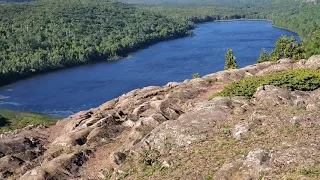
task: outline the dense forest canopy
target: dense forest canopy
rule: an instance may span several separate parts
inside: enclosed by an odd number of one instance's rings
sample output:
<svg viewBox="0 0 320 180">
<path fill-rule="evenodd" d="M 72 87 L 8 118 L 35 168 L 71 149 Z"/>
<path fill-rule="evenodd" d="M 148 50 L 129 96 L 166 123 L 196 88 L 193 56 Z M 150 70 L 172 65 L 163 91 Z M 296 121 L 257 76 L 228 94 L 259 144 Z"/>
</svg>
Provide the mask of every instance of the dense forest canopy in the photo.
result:
<svg viewBox="0 0 320 180">
<path fill-rule="evenodd" d="M 238 5 L 242 5 L 259 6 L 263 6 L 269 4 L 282 4 L 282 5 L 294 3 L 299 3 L 306 2 L 306 0 L 119 0 L 119 1 L 127 3 L 136 4 L 190 4 L 209 5 Z M 317 0 L 312 0 L 310 1 L 314 2 Z"/>
<path fill-rule="evenodd" d="M 0 86 L 8 82 L 38 73 L 75 65 L 82 64 L 92 61 L 113 59 L 121 56 L 125 56 L 127 53 L 157 41 L 188 35 L 189 30 L 195 26 L 187 21 L 182 21 L 128 5 L 109 1 L 99 0 L 51 0 L 47 1 L 38 1 L 33 3 L 11 4 L 0 5 Z"/>
<path fill-rule="evenodd" d="M 142 6 L 149 10 L 165 15 L 182 19 L 186 19 L 190 20 L 194 22 L 209 21 L 220 19 L 240 18 L 253 19 L 267 19 L 272 20 L 274 25 L 278 27 L 284 28 L 295 32 L 299 34 L 305 41 L 311 33 L 319 29 L 320 25 L 320 4 L 306 3 L 302 4 L 288 3 L 284 3 L 287 1 L 283 1 L 281 5 L 269 4 L 263 7 L 236 7 L 238 8 L 227 6 L 206 6 L 190 4 L 178 5 L 148 5 Z"/>
<path fill-rule="evenodd" d="M 225 6 L 205 6 L 192 4 L 176 5 L 144 5 L 145 8 L 161 14 L 182 19 L 186 19 L 198 23 L 198 22 L 231 19 L 237 19 L 241 18 L 250 19 L 268 19 L 273 21 L 273 25 L 295 32 L 299 35 L 304 42 L 307 51 L 307 55 L 310 56 L 316 54 L 320 54 L 319 40 L 320 40 L 319 32 L 320 26 L 320 3 L 306 3 L 285 3 L 289 1 L 283 1 L 267 4 L 262 7 L 253 7 L 247 6 L 243 7 Z"/>
<path fill-rule="evenodd" d="M 105 60 L 113 60 L 127 55 L 133 51 L 162 40 L 183 37 L 191 34 L 190 30 L 194 28 L 196 23 L 218 20 L 241 19 L 267 19 L 272 20 L 275 26 L 287 29 L 298 33 L 303 40 L 307 55 L 320 54 L 320 30 L 320 3 L 291 0 L 206 0 L 202 1 L 188 0 L 122 0 L 131 3 L 156 3 L 171 2 L 175 4 L 147 5 L 130 5 L 107 0 L 39 0 L 35 2 L 1 4 L 0 10 L 0 86 L 27 77 L 40 73 L 91 62 Z M 16 0 L 5 0 L 12 2 Z"/>
<path fill-rule="evenodd" d="M 34 0 L 0 0 L 0 3 L 16 3 L 27 2 L 36 1 Z"/>
</svg>

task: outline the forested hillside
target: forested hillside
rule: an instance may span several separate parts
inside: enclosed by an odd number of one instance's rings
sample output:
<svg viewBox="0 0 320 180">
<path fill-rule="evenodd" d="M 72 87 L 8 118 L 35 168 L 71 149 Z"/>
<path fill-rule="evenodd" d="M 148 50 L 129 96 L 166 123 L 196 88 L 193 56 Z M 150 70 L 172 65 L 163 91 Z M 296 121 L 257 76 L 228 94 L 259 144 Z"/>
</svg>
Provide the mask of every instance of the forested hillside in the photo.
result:
<svg viewBox="0 0 320 180">
<path fill-rule="evenodd" d="M 41 0 L 36 2 L 1 4 L 0 6 L 0 86 L 7 84 L 20 79 L 44 72 L 96 61 L 117 59 L 124 56 L 133 51 L 163 40 L 186 36 L 190 34 L 189 30 L 195 27 L 194 23 L 198 23 L 217 20 L 242 19 L 268 19 L 273 20 L 274 25 L 283 28 L 296 32 L 302 37 L 309 56 L 320 53 L 319 41 L 320 37 L 318 29 L 320 29 L 320 5 L 312 3 L 300 3 L 303 1 L 287 0 L 229 0 L 225 1 L 219 0 L 206 0 L 196 4 L 187 4 L 195 2 L 191 0 L 183 0 L 174 2 L 188 2 L 184 4 L 140 5 L 135 6 L 106 0 Z M 132 3 L 140 1 L 140 0 L 125 0 Z M 141 0 L 143 2 L 156 2 L 152 0 Z M 208 3 L 205 7 L 202 3 Z"/>
<path fill-rule="evenodd" d="M 289 10 L 285 10 L 271 13 L 270 18 L 271 19 L 273 20 L 274 24 L 283 28 L 292 30 L 300 35 L 305 36 L 305 39 L 312 32 L 316 31 L 320 26 L 320 4 L 315 5 L 311 4 L 304 4 L 303 6 L 294 8 Z"/>
<path fill-rule="evenodd" d="M 84 0 L 80 1 L 74 0 L 49 0 L 30 3 L 0 5 L 0 82 L 0 86 L 18 79 L 33 75 L 39 73 L 62 68 L 86 63 L 90 61 L 106 60 L 115 59 L 137 49 L 162 40 L 184 36 L 188 35 L 189 31 L 194 25 L 189 22 L 171 18 L 139 8 L 128 5 L 102 0 Z"/>
<path fill-rule="evenodd" d="M 302 38 L 306 47 L 308 56 L 316 54 L 320 54 L 320 48 L 319 44 L 320 37 L 319 33 L 320 25 L 320 4 L 306 3 L 302 4 L 296 3 L 286 3 L 284 1 L 280 4 L 268 4 L 263 7 L 234 7 L 230 5 L 221 7 L 222 6 L 206 6 L 190 4 L 180 5 L 158 5 L 144 6 L 145 8 L 164 15 L 177 18 L 190 20 L 196 23 L 210 21 L 218 20 L 237 19 L 241 18 L 250 19 L 268 19 L 273 21 L 273 25 L 295 32 Z"/>
<path fill-rule="evenodd" d="M 319 34 L 320 26 L 320 5 L 319 3 L 315 5 L 313 4 L 305 4 L 301 7 L 297 7 L 287 11 L 281 11 L 270 13 L 269 18 L 273 20 L 275 26 L 290 30 L 299 34 L 299 36 L 303 39 L 306 49 L 308 56 L 316 54 L 320 54 L 320 32 Z"/>
<path fill-rule="evenodd" d="M 0 0 L 0 4 L 3 3 L 16 3 L 25 2 L 36 1 L 34 0 Z"/>
<path fill-rule="evenodd" d="M 261 13 L 259 8 L 237 8 L 229 7 L 213 6 L 191 5 L 152 5 L 150 6 L 143 6 L 144 8 L 153 12 L 156 12 L 163 15 L 179 19 L 187 20 L 191 21 L 195 23 L 208 22 L 218 20 L 222 20 L 239 19 L 243 18 L 250 19 L 266 19 L 268 14 Z"/>
<path fill-rule="evenodd" d="M 263 6 L 267 4 L 280 4 L 284 5 L 286 4 L 290 5 L 292 3 L 299 3 L 307 1 L 305 0 L 119 0 L 119 1 L 127 3 L 136 4 L 191 4 L 210 5 L 226 5 L 231 6 L 229 5 L 236 6 L 242 5 L 259 6 Z"/>
</svg>

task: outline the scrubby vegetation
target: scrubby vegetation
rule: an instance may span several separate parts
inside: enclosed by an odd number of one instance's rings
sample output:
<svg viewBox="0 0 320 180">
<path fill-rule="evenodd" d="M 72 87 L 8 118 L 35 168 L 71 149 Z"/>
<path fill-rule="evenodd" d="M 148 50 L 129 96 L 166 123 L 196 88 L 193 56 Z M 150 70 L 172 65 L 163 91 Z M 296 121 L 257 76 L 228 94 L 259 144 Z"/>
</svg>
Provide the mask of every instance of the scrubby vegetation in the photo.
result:
<svg viewBox="0 0 320 180">
<path fill-rule="evenodd" d="M 278 73 L 268 75 L 264 76 L 255 76 L 246 78 L 238 82 L 231 83 L 224 88 L 221 92 L 213 94 L 211 97 L 211 99 L 218 96 L 228 97 L 229 96 L 243 96 L 249 98 L 253 96 L 256 91 L 258 87 L 266 85 L 273 85 L 292 90 L 311 91 L 319 88 L 320 84 L 320 74 L 318 70 L 310 69 L 301 69 L 299 70 L 290 70 Z"/>
<path fill-rule="evenodd" d="M 46 115 L 35 113 L 23 112 L 19 112 L 7 110 L 0 110 L 0 133 L 11 130 L 23 128 L 29 125 L 37 125 L 41 124 L 46 125 L 50 125 L 56 123 L 57 119 Z"/>
<path fill-rule="evenodd" d="M 195 79 L 200 77 L 199 73 L 195 73 L 194 75 L 193 73 L 192 79 Z"/>
</svg>

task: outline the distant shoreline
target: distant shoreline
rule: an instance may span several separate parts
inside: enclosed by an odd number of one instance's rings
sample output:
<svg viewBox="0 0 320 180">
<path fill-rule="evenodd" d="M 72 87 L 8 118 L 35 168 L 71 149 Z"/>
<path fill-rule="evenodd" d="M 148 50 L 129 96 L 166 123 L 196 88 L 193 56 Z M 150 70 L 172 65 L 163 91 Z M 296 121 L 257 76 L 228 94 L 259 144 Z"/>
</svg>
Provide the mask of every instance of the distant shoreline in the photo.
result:
<svg viewBox="0 0 320 180">
<path fill-rule="evenodd" d="M 215 20 L 212 22 L 226 22 L 241 21 L 265 21 L 272 22 L 272 20 L 266 19 L 249 19 L 244 18 L 240 19 L 236 19 L 224 20 Z"/>
<path fill-rule="evenodd" d="M 8 77 L 6 76 L 2 77 L 2 82 L 0 82 L 0 87 L 3 87 L 31 77 L 37 76 L 48 73 L 62 70 L 66 69 L 80 66 L 85 65 L 98 63 L 99 61 L 87 61 L 87 62 L 61 68 L 55 68 L 48 70 L 39 70 L 38 72 L 34 73 L 30 73 L 22 75 L 16 75 L 12 77 Z M 140 46 L 134 49 L 129 50 L 127 53 L 122 55 L 122 56 L 111 57 L 106 61 L 110 61 L 122 59 L 130 54 L 140 50 L 145 49 L 145 48 L 158 43 L 176 39 L 184 38 L 190 35 L 187 33 L 179 33 L 175 35 L 170 37 L 165 37 L 158 39 L 156 39 L 142 43 Z M 208 23 L 221 22 L 225 22 L 246 21 L 262 21 L 273 22 L 272 20 L 268 19 L 255 19 L 239 18 L 241 19 L 217 20 L 212 19 L 210 20 L 197 21 L 189 19 L 191 20 L 188 20 L 192 22 L 197 26 L 191 27 L 193 28 L 188 29 L 188 31 L 192 31 L 196 29 L 198 25 Z M 284 28 L 278 27 L 272 23 L 273 27 L 281 29 L 294 33 L 298 35 L 302 42 L 302 38 L 297 33 Z"/>
<path fill-rule="evenodd" d="M 297 34 L 297 35 L 300 39 L 301 43 L 303 41 L 302 37 L 296 32 L 292 31 L 282 27 L 276 26 L 277 25 L 273 24 L 273 21 L 269 19 L 251 19 L 241 18 L 243 19 L 238 19 L 222 20 L 217 20 L 204 22 L 196 23 L 194 24 L 202 24 L 206 23 L 219 22 L 228 22 L 243 21 L 265 21 L 270 22 L 272 23 L 272 27 L 284 30 Z"/>
</svg>

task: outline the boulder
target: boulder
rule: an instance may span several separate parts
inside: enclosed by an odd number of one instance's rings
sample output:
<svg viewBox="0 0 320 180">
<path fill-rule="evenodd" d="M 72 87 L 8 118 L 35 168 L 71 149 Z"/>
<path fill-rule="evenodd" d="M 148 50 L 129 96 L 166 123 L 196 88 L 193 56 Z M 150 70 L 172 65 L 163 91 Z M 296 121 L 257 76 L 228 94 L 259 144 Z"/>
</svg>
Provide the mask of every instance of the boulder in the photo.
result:
<svg viewBox="0 0 320 180">
<path fill-rule="evenodd" d="M 233 129 L 232 133 L 233 137 L 237 140 L 242 140 L 242 139 L 247 132 L 250 131 L 250 124 L 248 123 L 240 123 L 236 125 L 235 126 Z"/>
<path fill-rule="evenodd" d="M 256 104 L 265 105 L 269 105 L 273 106 L 283 104 L 288 104 L 292 103 L 293 97 L 291 94 L 291 91 L 290 91 L 286 89 L 282 89 L 282 88 L 270 85 L 266 85 L 262 87 L 259 87 L 254 95 L 253 96 L 255 105 Z"/>
</svg>

